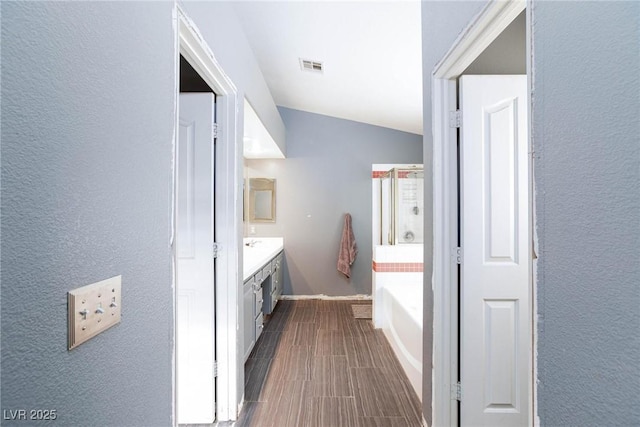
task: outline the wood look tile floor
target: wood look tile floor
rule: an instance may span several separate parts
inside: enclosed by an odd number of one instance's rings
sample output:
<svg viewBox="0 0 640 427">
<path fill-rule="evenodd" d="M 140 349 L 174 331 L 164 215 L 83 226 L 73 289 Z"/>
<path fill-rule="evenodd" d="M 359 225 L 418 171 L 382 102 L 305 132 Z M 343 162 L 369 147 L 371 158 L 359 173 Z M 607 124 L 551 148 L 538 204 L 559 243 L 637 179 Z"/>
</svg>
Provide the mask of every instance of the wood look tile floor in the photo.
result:
<svg viewBox="0 0 640 427">
<path fill-rule="evenodd" d="M 245 366 L 245 402 L 236 427 L 421 427 L 421 404 L 381 330 L 374 330 L 371 320 L 354 319 L 350 304 L 362 304 L 362 301 L 286 300 L 278 303 Z"/>
</svg>

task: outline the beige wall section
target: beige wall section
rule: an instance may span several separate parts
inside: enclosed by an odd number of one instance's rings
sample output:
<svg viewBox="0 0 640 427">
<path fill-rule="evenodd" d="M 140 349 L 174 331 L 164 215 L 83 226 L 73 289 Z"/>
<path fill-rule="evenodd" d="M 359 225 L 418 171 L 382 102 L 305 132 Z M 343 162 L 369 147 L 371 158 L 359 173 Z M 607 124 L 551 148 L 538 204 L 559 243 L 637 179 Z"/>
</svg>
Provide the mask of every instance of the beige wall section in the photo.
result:
<svg viewBox="0 0 640 427">
<path fill-rule="evenodd" d="M 524 49 L 526 42 L 526 15 L 524 10 L 484 51 L 463 73 L 467 75 L 474 74 L 478 75 L 489 74 L 526 74 L 526 49 Z"/>
</svg>

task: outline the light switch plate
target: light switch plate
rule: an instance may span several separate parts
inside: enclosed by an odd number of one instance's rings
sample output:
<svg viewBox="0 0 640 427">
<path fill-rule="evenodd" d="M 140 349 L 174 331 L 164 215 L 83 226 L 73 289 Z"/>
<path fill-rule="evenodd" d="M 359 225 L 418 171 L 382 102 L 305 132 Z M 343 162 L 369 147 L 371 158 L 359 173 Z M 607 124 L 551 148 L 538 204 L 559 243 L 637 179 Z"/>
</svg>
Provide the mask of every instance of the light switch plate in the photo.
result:
<svg viewBox="0 0 640 427">
<path fill-rule="evenodd" d="M 71 350 L 100 333 L 121 321 L 121 276 L 116 276 L 111 278 L 72 290 L 68 294 L 68 349 Z"/>
</svg>

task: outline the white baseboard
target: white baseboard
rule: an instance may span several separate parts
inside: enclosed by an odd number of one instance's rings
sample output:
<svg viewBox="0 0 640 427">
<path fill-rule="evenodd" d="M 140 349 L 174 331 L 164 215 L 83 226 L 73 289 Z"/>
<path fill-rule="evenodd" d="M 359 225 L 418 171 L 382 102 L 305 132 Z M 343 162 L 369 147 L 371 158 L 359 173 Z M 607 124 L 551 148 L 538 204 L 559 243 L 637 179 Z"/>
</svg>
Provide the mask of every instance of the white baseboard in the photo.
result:
<svg viewBox="0 0 640 427">
<path fill-rule="evenodd" d="M 281 295 L 280 299 L 283 300 L 373 300 L 371 295 L 360 294 L 347 296 L 330 296 L 322 294 L 317 295 Z"/>
</svg>

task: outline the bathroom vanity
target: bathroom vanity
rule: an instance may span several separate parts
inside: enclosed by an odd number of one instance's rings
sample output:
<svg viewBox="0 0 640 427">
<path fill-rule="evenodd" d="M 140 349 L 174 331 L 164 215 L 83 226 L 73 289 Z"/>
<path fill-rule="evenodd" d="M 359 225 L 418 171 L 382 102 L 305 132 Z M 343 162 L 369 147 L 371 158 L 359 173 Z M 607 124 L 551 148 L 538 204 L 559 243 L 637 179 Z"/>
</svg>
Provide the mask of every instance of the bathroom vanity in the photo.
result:
<svg viewBox="0 0 640 427">
<path fill-rule="evenodd" d="M 264 315 L 270 315 L 282 294 L 283 280 L 283 238 L 244 238 L 243 245 L 243 308 L 244 361 L 248 358 L 264 327 Z"/>
</svg>

